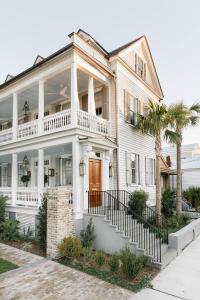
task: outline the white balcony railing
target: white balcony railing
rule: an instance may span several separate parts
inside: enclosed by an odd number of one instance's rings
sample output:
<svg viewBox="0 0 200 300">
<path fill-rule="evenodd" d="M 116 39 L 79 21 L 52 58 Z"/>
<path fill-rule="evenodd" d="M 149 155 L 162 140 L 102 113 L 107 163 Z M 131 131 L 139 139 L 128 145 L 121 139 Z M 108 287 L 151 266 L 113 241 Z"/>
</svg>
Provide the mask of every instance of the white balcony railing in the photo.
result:
<svg viewBox="0 0 200 300">
<path fill-rule="evenodd" d="M 12 128 L 7 129 L 2 131 L 0 131 L 0 143 L 7 142 L 12 140 L 13 136 Z"/>
<path fill-rule="evenodd" d="M 0 195 L 6 196 L 7 197 L 7 201 L 6 203 L 7 205 L 11 205 L 12 203 L 12 188 L 10 187 L 0 187 Z"/>
<path fill-rule="evenodd" d="M 72 120 L 73 116 L 71 114 L 71 108 L 45 117 L 43 119 L 43 124 L 39 123 L 37 119 L 17 126 L 17 140 L 21 140 L 31 138 L 39 135 L 38 132 L 38 127 L 43 126 L 43 134 L 48 134 L 72 128 Z M 77 115 L 77 127 L 81 129 L 100 134 L 105 135 L 110 135 L 110 122 L 107 120 L 91 114 L 82 110 L 78 110 Z M 12 128 L 0 131 L 0 143 L 8 143 L 13 141 L 13 129 Z"/>
<path fill-rule="evenodd" d="M 38 195 L 38 191 L 37 187 L 33 188 L 19 187 L 17 189 L 17 196 L 16 205 L 26 206 L 37 207 L 39 206 Z"/>
<path fill-rule="evenodd" d="M 48 116 L 43 119 L 44 128 L 44 132 L 49 133 L 58 131 L 70 128 L 71 124 L 71 109 L 68 109 Z"/>
<path fill-rule="evenodd" d="M 20 139 L 25 139 L 31 137 L 36 136 L 38 132 L 38 120 L 36 120 L 22 124 L 17 127 L 17 138 Z"/>
<path fill-rule="evenodd" d="M 78 127 L 85 130 L 97 133 L 100 133 L 104 135 L 108 135 L 110 132 L 110 122 L 107 120 L 96 116 L 88 113 L 84 111 L 80 110 L 78 112 Z"/>
</svg>

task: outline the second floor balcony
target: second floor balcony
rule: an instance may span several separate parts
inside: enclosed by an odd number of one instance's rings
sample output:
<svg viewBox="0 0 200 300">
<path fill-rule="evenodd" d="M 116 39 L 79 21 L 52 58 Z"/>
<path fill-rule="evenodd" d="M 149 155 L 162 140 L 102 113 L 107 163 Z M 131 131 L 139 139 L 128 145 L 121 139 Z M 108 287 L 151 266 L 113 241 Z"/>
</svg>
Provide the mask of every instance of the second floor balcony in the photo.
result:
<svg viewBox="0 0 200 300">
<path fill-rule="evenodd" d="M 111 132 L 110 107 L 109 100 L 110 102 L 109 84 L 104 83 L 79 69 L 74 64 L 69 68 L 49 78 L 44 78 L 22 90 L 7 97 L 0 102 L 0 143 L 1 145 L 52 133 L 75 128 L 94 133 L 109 136 Z"/>
</svg>

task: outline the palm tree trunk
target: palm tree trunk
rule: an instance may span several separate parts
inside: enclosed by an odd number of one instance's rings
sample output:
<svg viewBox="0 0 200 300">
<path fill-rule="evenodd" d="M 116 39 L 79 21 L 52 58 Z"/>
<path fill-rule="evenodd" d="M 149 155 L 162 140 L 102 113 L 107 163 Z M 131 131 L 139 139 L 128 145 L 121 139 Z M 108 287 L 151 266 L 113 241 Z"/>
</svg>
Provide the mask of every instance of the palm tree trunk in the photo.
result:
<svg viewBox="0 0 200 300">
<path fill-rule="evenodd" d="M 156 172 L 155 176 L 156 190 L 156 207 L 157 221 L 156 219 L 157 225 L 160 225 L 161 215 L 161 180 L 160 169 L 160 165 L 161 147 L 161 142 L 160 133 L 156 135 L 155 140 L 155 144 L 156 162 Z"/>
<path fill-rule="evenodd" d="M 177 143 L 177 172 L 176 189 L 176 212 L 177 216 L 180 216 L 182 212 L 182 195 L 181 178 L 181 143 Z"/>
</svg>

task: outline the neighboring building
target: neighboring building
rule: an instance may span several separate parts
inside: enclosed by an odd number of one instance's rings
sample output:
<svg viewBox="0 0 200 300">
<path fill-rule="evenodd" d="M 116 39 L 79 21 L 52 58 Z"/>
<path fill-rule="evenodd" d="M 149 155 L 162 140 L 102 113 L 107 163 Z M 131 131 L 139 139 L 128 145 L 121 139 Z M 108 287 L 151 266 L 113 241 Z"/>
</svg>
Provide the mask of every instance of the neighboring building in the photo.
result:
<svg viewBox="0 0 200 300">
<path fill-rule="evenodd" d="M 144 114 L 145 106 L 149 99 L 158 103 L 163 97 L 159 81 L 145 35 L 111 52 L 107 52 L 98 42 L 83 30 L 70 34 L 71 43 L 53 54 L 46 58 L 38 56 L 30 68 L 15 76 L 8 75 L 5 82 L 0 87 L 0 193 L 8 196 L 8 203 L 7 210 L 10 217 L 19 219 L 21 226 L 30 226 L 34 229 L 39 206 L 41 202 L 41 195 L 50 187 L 65 187 L 72 192 L 74 218 L 78 229 L 82 223 L 83 213 L 88 207 L 88 198 L 87 191 L 125 190 L 143 189 L 149 193 L 149 205 L 155 205 L 155 166 L 154 137 L 142 134 L 134 128 L 137 122 L 137 114 Z"/>
<path fill-rule="evenodd" d="M 160 158 L 161 179 L 161 192 L 163 193 L 166 189 L 170 187 L 170 184 L 175 174 L 176 176 L 176 170 L 172 170 L 171 167 L 171 161 L 170 156 L 167 156 L 166 159 L 162 156 Z"/>
<path fill-rule="evenodd" d="M 191 186 L 200 186 L 200 144 L 196 143 L 194 144 L 182 145 L 181 150 L 181 157 L 182 179 L 182 190 L 184 190 Z M 176 147 L 174 146 L 170 146 L 172 147 L 167 147 L 163 148 L 163 153 L 170 156 L 172 160 L 172 164 L 171 169 L 175 171 L 176 171 Z M 176 188 L 176 176 L 172 176 L 170 179 L 171 185 L 174 188 Z"/>
</svg>

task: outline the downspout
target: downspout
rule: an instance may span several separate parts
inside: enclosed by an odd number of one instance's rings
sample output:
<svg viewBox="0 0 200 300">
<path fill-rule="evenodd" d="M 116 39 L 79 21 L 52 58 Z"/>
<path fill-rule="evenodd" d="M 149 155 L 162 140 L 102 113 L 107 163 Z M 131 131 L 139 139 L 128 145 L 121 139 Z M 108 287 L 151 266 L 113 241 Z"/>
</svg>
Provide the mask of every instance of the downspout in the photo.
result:
<svg viewBox="0 0 200 300">
<path fill-rule="evenodd" d="M 118 99 L 119 101 L 118 96 L 118 80 L 116 75 L 114 76 L 115 88 L 115 95 L 116 111 L 116 136 L 117 150 L 116 148 L 117 152 L 117 187 L 118 191 L 120 189 L 119 184 L 119 164 L 120 160 L 119 151 L 119 104 Z"/>
</svg>

